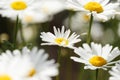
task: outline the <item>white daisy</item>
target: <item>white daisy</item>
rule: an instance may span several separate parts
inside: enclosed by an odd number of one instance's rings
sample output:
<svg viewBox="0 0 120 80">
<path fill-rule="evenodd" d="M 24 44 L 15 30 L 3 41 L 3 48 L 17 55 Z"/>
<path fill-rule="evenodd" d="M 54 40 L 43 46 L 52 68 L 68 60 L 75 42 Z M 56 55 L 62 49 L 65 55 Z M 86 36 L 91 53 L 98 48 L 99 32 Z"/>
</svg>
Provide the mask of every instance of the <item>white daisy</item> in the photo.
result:
<svg viewBox="0 0 120 80">
<path fill-rule="evenodd" d="M 120 62 L 118 63 L 113 67 L 111 71 L 109 71 L 110 75 L 111 75 L 109 79 L 110 80 L 120 80 L 120 76 L 119 78 L 120 72 Z"/>
<path fill-rule="evenodd" d="M 110 2 L 110 0 L 79 0 L 81 1 L 77 0 L 67 0 L 67 7 L 68 9 L 72 9 L 76 11 L 81 11 L 85 12 L 89 14 L 92 13 L 93 15 L 94 16 L 99 19 L 105 21 L 106 21 L 114 16 L 114 15 L 120 13 L 116 11 L 118 10 L 115 9 L 119 8 L 119 2 L 118 1 L 114 3 Z"/>
<path fill-rule="evenodd" d="M 42 22 L 40 23 L 47 21 L 51 21 L 49 20 L 53 19 L 53 15 L 54 15 L 64 10 L 65 9 L 64 2 L 60 0 L 35 0 L 35 3 L 33 4 L 34 8 L 32 10 L 30 9 L 29 11 L 25 11 L 23 15 L 20 16 L 20 19 L 23 21 L 21 22 L 25 24 L 28 23 L 35 23 Z"/>
<path fill-rule="evenodd" d="M 11 51 L 7 50 L 6 53 L 2 53 L 0 56 L 0 80 L 24 80 L 25 75 L 26 76 L 28 75 L 26 75 L 31 68 L 31 66 L 30 68 L 31 64 L 30 59 L 26 56 L 21 56 L 20 52 L 17 50 L 16 50 L 12 53 Z"/>
<path fill-rule="evenodd" d="M 25 79 L 30 80 L 52 80 L 51 77 L 53 77 L 57 75 L 58 73 L 58 65 L 57 63 L 56 65 L 54 60 L 47 60 L 48 58 L 48 54 L 45 53 L 43 49 L 38 50 L 37 47 L 35 47 L 30 51 L 26 46 L 22 51 L 23 55 L 26 55 L 27 52 L 27 56 L 31 59 L 32 67 L 29 71 L 28 73 L 28 77 Z"/>
<path fill-rule="evenodd" d="M 19 17 L 22 22 L 22 23 L 26 25 L 27 24 L 40 23 L 41 23 L 51 20 L 51 19 L 52 18 L 48 17 L 49 16 L 43 13 L 38 11 L 39 12 L 35 11 L 32 10 L 28 12 L 24 12 L 24 14 Z M 13 20 L 14 20 L 14 19 L 13 18 Z"/>
<path fill-rule="evenodd" d="M 30 50 L 26 47 L 24 47 L 21 52 L 18 50 L 14 50 L 13 53 L 7 50 L 4 54 L 3 52 L 1 56 L 0 54 L 0 80 L 51 80 L 51 77 L 53 77 L 57 75 L 58 73 L 58 65 L 57 63 L 56 65 L 54 60 L 47 60 L 48 58 L 48 54 L 45 54 L 44 50 L 42 49 L 38 50 L 35 46 L 32 50 Z"/>
<path fill-rule="evenodd" d="M 47 15 L 50 15 L 51 16 L 64 10 L 65 10 L 65 2 L 61 0 L 43 0 L 39 3 L 38 7 L 40 7 L 38 9 L 42 12 Z"/>
<path fill-rule="evenodd" d="M 38 36 L 37 37 L 38 32 L 36 30 L 38 29 L 36 25 L 23 25 L 23 27 L 22 31 L 23 37 L 25 42 L 30 42 L 36 39 Z M 20 44 L 21 43 L 24 41 L 22 40 L 20 30 L 18 31 L 17 40 Z M 36 31 L 36 32 L 35 33 L 35 31 Z"/>
<path fill-rule="evenodd" d="M 106 45 L 102 47 L 102 45 L 100 44 L 96 44 L 92 42 L 91 44 L 91 48 L 88 44 L 84 43 L 83 46 L 83 48 L 81 47 L 75 49 L 74 52 L 80 56 L 81 57 L 72 57 L 70 58 L 77 62 L 84 63 L 85 65 L 84 69 L 85 68 L 86 69 L 90 69 L 95 70 L 93 69 L 101 68 L 106 70 L 108 68 L 113 66 L 110 64 L 113 64 L 117 62 L 117 61 L 110 62 L 113 60 L 113 59 L 120 55 L 120 51 L 119 51 L 118 47 L 113 48 L 113 47 L 108 44 L 106 44 Z"/>
<path fill-rule="evenodd" d="M 65 47 L 74 48 L 74 44 L 81 41 L 81 39 L 79 39 L 79 36 L 81 36 L 74 33 L 71 34 L 70 32 L 72 32 L 70 30 L 66 30 L 66 32 L 64 26 L 62 26 L 61 32 L 59 28 L 57 30 L 54 26 L 54 34 L 53 34 L 49 32 L 45 33 L 46 32 L 42 32 L 40 36 L 42 39 L 42 41 L 48 42 L 47 43 L 43 43 L 40 45 L 56 45 Z"/>
<path fill-rule="evenodd" d="M 3 17 L 7 17 L 12 18 L 18 16 L 16 15 L 21 16 L 23 13 L 24 15 L 25 10 L 26 12 L 30 12 L 28 11 L 34 8 L 33 4 L 36 2 L 33 0 L 7 0 L 9 1 L 5 0 L 1 0 L 0 3 L 1 7 L 0 5 L 1 10 L 0 8 L 0 13 Z"/>
</svg>

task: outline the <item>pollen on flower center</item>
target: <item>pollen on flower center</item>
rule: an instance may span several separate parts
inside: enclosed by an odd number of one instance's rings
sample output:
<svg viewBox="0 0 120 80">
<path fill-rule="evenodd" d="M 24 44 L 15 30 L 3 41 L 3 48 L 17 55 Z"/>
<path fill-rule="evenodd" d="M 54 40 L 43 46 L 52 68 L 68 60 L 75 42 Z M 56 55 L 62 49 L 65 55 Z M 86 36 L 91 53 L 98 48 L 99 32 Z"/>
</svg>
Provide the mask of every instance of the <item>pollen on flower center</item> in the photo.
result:
<svg viewBox="0 0 120 80">
<path fill-rule="evenodd" d="M 95 12 L 99 13 L 103 12 L 103 7 L 101 6 L 102 5 L 97 2 L 88 2 L 88 3 L 84 5 L 84 8 L 90 11 L 97 11 Z"/>
<path fill-rule="evenodd" d="M 0 75 L 0 80 L 12 80 L 11 77 L 5 74 L 4 75 Z"/>
<path fill-rule="evenodd" d="M 21 0 L 17 0 L 19 1 L 15 1 L 11 3 L 11 8 L 15 10 L 23 10 L 27 8 L 27 4 L 23 1 Z"/>
<path fill-rule="evenodd" d="M 28 76 L 31 77 L 36 73 L 36 70 L 33 68 L 32 68 L 29 73 Z"/>
<path fill-rule="evenodd" d="M 107 62 L 105 59 L 99 56 L 95 56 L 91 58 L 90 57 L 89 62 L 94 66 L 99 67 L 105 65 Z"/>
<path fill-rule="evenodd" d="M 68 40 L 63 38 L 56 38 L 55 41 L 57 44 L 61 44 L 68 45 Z"/>
</svg>

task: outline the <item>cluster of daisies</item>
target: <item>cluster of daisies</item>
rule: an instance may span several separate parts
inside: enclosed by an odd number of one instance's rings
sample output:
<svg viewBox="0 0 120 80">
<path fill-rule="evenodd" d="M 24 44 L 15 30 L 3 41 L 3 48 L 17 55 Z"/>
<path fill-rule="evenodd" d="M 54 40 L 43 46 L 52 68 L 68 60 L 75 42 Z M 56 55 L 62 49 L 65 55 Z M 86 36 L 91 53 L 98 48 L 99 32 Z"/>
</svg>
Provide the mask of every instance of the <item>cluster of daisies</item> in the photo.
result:
<svg viewBox="0 0 120 80">
<path fill-rule="evenodd" d="M 66 32 L 64 26 L 62 26 L 62 29 L 56 28 L 54 26 L 54 34 L 49 32 L 42 32 L 40 36 L 42 39 L 42 40 L 46 42 L 47 43 L 43 43 L 40 45 L 57 45 L 61 47 L 61 46 L 63 47 L 67 47 L 73 49 L 74 49 L 75 54 L 76 54 L 80 57 L 72 57 L 70 58 L 76 62 L 83 63 L 85 64 L 84 69 L 89 69 L 93 70 L 100 69 L 100 68 L 106 70 L 108 69 L 106 68 L 112 68 L 113 66 L 113 69 L 114 70 L 110 71 L 110 74 L 114 76 L 114 77 L 110 77 L 110 80 L 113 80 L 113 78 L 116 80 L 117 79 L 119 79 L 115 76 L 119 76 L 120 72 L 120 70 L 117 66 L 120 66 L 120 60 L 114 61 L 113 60 L 120 55 L 120 49 L 119 51 L 118 47 L 114 47 L 108 44 L 107 44 L 104 46 L 100 45 L 102 44 L 96 44 L 98 43 L 91 42 L 91 44 L 89 45 L 86 43 L 84 43 L 82 47 L 74 47 L 74 44 L 79 42 L 82 40 L 80 39 L 79 38 L 80 35 L 78 35 L 75 33 L 71 33 L 70 30 L 66 30 Z M 118 65 L 114 67 L 113 63 L 114 64 Z M 117 72 L 116 70 L 118 69 L 119 71 Z"/>
<path fill-rule="evenodd" d="M 106 21 L 112 18 L 117 14 L 120 14 L 120 12 L 116 10 L 118 9 L 120 4 L 119 1 L 115 2 L 111 2 L 110 0 L 67 0 L 67 6 L 66 6 L 62 4 L 66 2 L 65 1 L 59 0 L 0 0 L 0 13 L 3 17 L 7 17 L 12 19 L 15 20 L 17 15 L 22 22 L 22 23 L 29 22 L 38 22 L 42 20 L 43 22 L 49 19 L 51 19 L 51 15 L 55 14 L 56 13 L 65 9 L 70 9 L 72 10 L 85 12 L 88 16 L 91 14 L 95 17 L 93 18 L 99 19 L 102 21 Z M 91 69 L 93 70 L 101 68 L 105 70 L 112 67 L 112 70 L 108 72 L 112 75 L 109 80 L 120 80 L 119 76 L 120 74 L 120 60 L 114 61 L 113 60 L 120 55 L 120 51 L 117 47 L 113 48 L 111 45 L 107 44 L 104 46 L 100 45 L 102 44 L 97 44 L 93 42 L 89 45 L 85 42 L 82 47 L 76 47 L 73 45 L 81 41 L 82 40 L 78 38 L 81 36 L 71 32 L 70 30 L 65 30 L 64 26 L 63 25 L 61 29 L 54 27 L 54 34 L 50 32 L 42 32 L 40 36 L 41 40 L 47 43 L 43 43 L 40 45 L 57 45 L 61 47 L 67 47 L 71 49 L 74 49 L 74 52 L 80 57 L 71 57 L 71 59 L 77 62 L 83 63 L 85 64 L 84 69 Z M 47 60 L 48 56 L 43 49 L 39 49 L 39 50 L 35 47 L 31 50 L 26 47 L 24 47 L 21 51 L 19 50 L 15 50 L 12 52 L 8 50 L 5 53 L 1 53 L 0 58 L 0 80 L 51 80 L 51 77 L 58 75 L 58 64 L 56 64 L 54 60 Z M 55 8 L 57 9 L 52 9 L 50 8 Z M 116 65 L 114 67 L 113 63 L 114 64 Z"/>
<path fill-rule="evenodd" d="M 2 17 L 6 17 L 11 19 L 12 20 L 16 20 L 16 17 L 17 15 L 23 24 L 36 23 L 40 23 L 45 22 L 51 20 L 53 15 L 59 12 L 64 10 L 64 5 L 63 0 L 8 0 L 10 1 L 5 0 L 1 0 L 0 3 L 0 13 Z"/>
<path fill-rule="evenodd" d="M 1 0 L 0 3 L 0 13 L 3 17 L 7 17 L 13 19 L 11 20 L 15 20 L 17 15 L 18 17 L 19 15 L 20 20 L 21 18 L 22 23 L 32 23 L 45 22 L 49 20 L 51 20 L 53 15 L 64 10 L 69 10 L 80 11 L 84 12 L 88 15 L 90 15 L 90 12 L 94 15 L 96 19 L 102 21 L 106 21 L 112 18 L 117 14 L 120 14 L 118 11 L 119 7 L 119 0 L 116 1 L 118 2 L 112 2 L 109 0 L 84 0 L 86 1 L 82 0 L 8 0 L 10 1 L 5 0 Z"/>
</svg>

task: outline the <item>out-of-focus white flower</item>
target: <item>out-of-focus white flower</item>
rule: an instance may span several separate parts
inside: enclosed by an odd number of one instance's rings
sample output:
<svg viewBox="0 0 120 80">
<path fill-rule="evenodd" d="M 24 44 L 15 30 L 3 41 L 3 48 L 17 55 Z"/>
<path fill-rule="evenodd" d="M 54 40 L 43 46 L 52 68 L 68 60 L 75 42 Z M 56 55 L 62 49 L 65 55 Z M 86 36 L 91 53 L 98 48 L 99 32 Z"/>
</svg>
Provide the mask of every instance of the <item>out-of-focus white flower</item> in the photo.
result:
<svg viewBox="0 0 120 80">
<path fill-rule="evenodd" d="M 43 22 L 51 20 L 53 15 L 60 12 L 61 10 L 62 12 L 65 8 L 64 5 L 64 1 L 60 0 L 11 0 L 7 1 L 5 0 L 1 0 L 0 3 L 0 13 L 3 17 L 7 17 L 13 19 L 11 20 L 16 20 L 16 16 L 20 16 L 19 17 L 23 24 L 36 23 Z"/>
<path fill-rule="evenodd" d="M 0 9 L 1 7 L 0 14 L 4 17 L 8 17 L 12 18 L 18 16 L 16 15 L 21 16 L 23 14 L 24 14 L 25 11 L 29 11 L 31 9 L 35 7 L 32 5 L 34 2 L 34 0 L 8 0 L 10 1 L 5 0 L 1 0 L 0 3 L 1 4 Z"/>
<path fill-rule="evenodd" d="M 30 59 L 32 64 L 32 68 L 30 69 L 28 73 L 28 78 L 27 76 L 26 80 L 52 80 L 51 77 L 53 77 L 57 75 L 58 73 L 58 64 L 55 64 L 55 60 L 51 59 L 53 60 L 47 60 L 48 58 L 48 53 L 47 55 L 43 49 L 38 50 L 37 46 L 36 48 L 35 46 L 31 51 L 26 47 L 24 47 L 22 51 L 23 55 L 26 55 L 27 54 Z M 26 52 L 29 51 L 28 53 Z"/>
<path fill-rule="evenodd" d="M 28 12 L 24 12 L 24 14 L 19 17 L 23 25 L 24 24 L 28 24 L 41 23 L 51 20 L 52 18 L 45 14 L 41 12 L 37 12 L 37 11 L 32 10 Z M 13 18 L 13 20 L 14 20 L 14 19 Z"/>
<path fill-rule="evenodd" d="M 118 63 L 113 67 L 112 68 L 111 72 L 110 70 L 109 72 L 111 76 L 110 75 L 109 80 L 120 80 L 120 76 L 119 78 L 120 72 L 120 62 Z"/>
<path fill-rule="evenodd" d="M 13 0 L 5 1 L 7 0 L 2 0 L 0 3 L 1 4 L 0 9 L 1 7 L 0 13 L 3 17 L 7 17 L 13 19 L 11 20 L 16 20 L 16 16 L 19 16 L 20 21 L 21 19 L 22 24 L 26 24 L 33 23 L 43 22 L 47 21 L 51 19 L 51 18 L 47 16 L 49 15 L 47 15 L 42 12 L 37 10 L 39 8 L 41 8 L 36 5 L 40 5 L 40 2 L 42 5 L 41 0 Z"/>
<path fill-rule="evenodd" d="M 26 56 L 22 56 L 20 52 L 21 51 L 15 50 L 12 52 L 8 50 L 6 52 L 1 54 L 0 57 L 0 80 L 24 80 L 24 77 L 28 75 L 26 75 L 30 69 L 31 65 L 30 59 Z"/>
<path fill-rule="evenodd" d="M 103 26 L 101 24 L 96 22 L 95 24 L 94 22 L 91 30 L 91 36 L 94 41 L 102 41 L 103 35 L 104 37 L 104 33 Z"/>
<path fill-rule="evenodd" d="M 30 42 L 36 39 L 38 31 L 37 32 L 38 27 L 35 25 L 23 25 L 22 28 L 23 26 L 22 30 L 22 34 L 21 33 L 20 29 L 18 32 L 17 39 L 17 41 L 21 43 L 22 41 L 21 34 L 22 35 L 24 35 L 22 36 L 26 42 Z"/>
<path fill-rule="evenodd" d="M 78 33 L 79 34 L 87 33 L 88 32 L 90 16 L 88 15 L 84 12 L 78 12 L 72 16 L 71 19 L 71 23 L 69 24 L 68 23 L 69 18 L 66 19 L 68 20 L 65 20 L 64 24 L 68 26 L 69 25 L 70 25 L 72 26 L 70 27 L 72 31 L 74 31 Z M 102 39 L 104 32 L 103 27 L 95 18 L 95 21 L 92 26 L 91 33 L 92 39 L 96 41 L 102 41 Z"/>
<path fill-rule="evenodd" d="M 64 1 L 58 0 L 36 0 L 34 4 L 33 3 L 34 8 L 30 10 L 29 9 L 29 13 L 28 11 L 24 12 L 25 13 L 21 16 L 20 17 L 20 18 L 22 22 L 22 23 L 26 24 L 27 23 L 37 23 L 42 22 L 40 23 L 45 22 L 51 20 L 54 14 L 55 15 L 57 13 L 58 13 L 64 10 L 65 9 L 64 5 Z"/>
<path fill-rule="evenodd" d="M 3 52 L 1 56 L 0 54 L 0 79 L 3 80 L 52 80 L 51 77 L 53 77 L 57 75 L 58 73 L 58 65 L 57 63 L 56 65 L 54 60 L 47 60 L 48 58 L 48 54 L 45 53 L 43 49 L 38 50 L 37 47 L 35 47 L 31 50 L 26 47 L 25 47 L 21 50 L 23 51 L 15 50 L 12 52 L 8 50 L 4 53 Z"/>
<path fill-rule="evenodd" d="M 78 12 L 71 16 L 71 19 L 68 17 L 64 22 L 65 25 L 68 26 L 70 25 L 70 29 L 73 31 L 75 31 L 79 33 L 82 33 L 86 31 L 85 28 L 88 28 L 85 26 L 88 26 L 89 20 L 90 19 L 89 15 L 88 15 L 83 12 Z M 72 22 L 69 22 L 69 18 L 71 21 Z M 69 23 L 70 23 L 70 24 L 69 25 Z"/>
<path fill-rule="evenodd" d="M 92 12 L 93 16 L 94 16 L 102 21 L 105 21 L 110 20 L 108 19 L 115 17 L 113 16 L 119 13 L 119 11 L 118 13 L 116 9 L 119 8 L 119 2 L 115 2 L 115 3 L 110 2 L 110 0 L 93 0 L 95 1 L 91 0 L 80 0 L 82 1 L 76 0 L 67 0 L 67 8 L 70 9 L 77 11 L 82 11 L 88 13 L 86 14 L 91 14 Z"/>
<path fill-rule="evenodd" d="M 119 51 L 118 47 L 116 47 L 112 49 L 112 48 L 113 47 L 108 44 L 106 44 L 106 45 L 102 47 L 102 45 L 100 44 L 96 44 L 92 42 L 91 44 L 91 48 L 88 44 L 84 43 L 83 46 L 83 48 L 81 47 L 75 49 L 74 52 L 80 56 L 81 57 L 72 57 L 70 58 L 77 62 L 84 63 L 85 65 L 84 69 L 85 68 L 86 69 L 90 69 L 94 70 L 100 68 L 107 70 L 105 69 L 112 67 L 111 63 L 112 64 L 113 64 L 117 62 L 118 61 L 112 61 L 113 59 L 120 55 L 120 51 Z"/>
<path fill-rule="evenodd" d="M 54 34 L 53 34 L 49 32 L 45 33 L 46 32 L 42 32 L 40 36 L 42 39 L 42 41 L 48 42 L 47 43 L 43 43 L 40 45 L 56 45 L 70 48 L 74 48 L 74 44 L 81 41 L 81 39 L 79 39 L 79 36 L 81 36 L 74 33 L 72 33 L 71 35 L 70 30 L 66 30 L 66 32 L 64 27 L 63 25 L 61 30 L 58 28 L 57 30 L 54 26 Z"/>
<path fill-rule="evenodd" d="M 65 2 L 62 0 L 40 0 L 42 1 L 37 4 L 40 4 L 35 7 L 38 7 L 38 11 L 40 11 L 44 14 L 51 16 L 53 16 L 53 15 L 62 11 L 65 9 Z"/>
</svg>

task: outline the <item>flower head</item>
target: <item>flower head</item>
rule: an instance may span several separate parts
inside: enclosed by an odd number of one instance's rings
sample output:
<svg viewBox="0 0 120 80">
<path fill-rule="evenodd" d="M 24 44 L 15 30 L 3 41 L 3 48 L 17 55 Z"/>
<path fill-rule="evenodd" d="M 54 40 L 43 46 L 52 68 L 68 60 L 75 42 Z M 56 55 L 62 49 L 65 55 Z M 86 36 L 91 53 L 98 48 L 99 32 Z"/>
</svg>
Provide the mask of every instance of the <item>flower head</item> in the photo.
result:
<svg viewBox="0 0 120 80">
<path fill-rule="evenodd" d="M 10 1 L 5 0 L 1 0 L 0 3 L 0 13 L 3 17 L 7 17 L 13 20 L 16 20 L 16 16 L 20 16 L 19 17 L 22 22 L 22 23 L 26 24 L 33 23 L 43 22 L 51 20 L 53 15 L 60 12 L 61 11 L 63 11 L 65 7 L 64 6 L 63 1 L 57 0 L 50 0 L 52 1 L 46 0 L 8 0 Z"/>
<path fill-rule="evenodd" d="M 12 52 L 8 50 L 6 52 L 1 54 L 0 57 L 0 80 L 24 80 L 24 77 L 28 75 L 25 74 L 27 74 L 31 66 L 31 64 L 30 59 L 26 56 L 22 56 L 19 50 L 15 50 Z"/>
<path fill-rule="evenodd" d="M 1 15 L 7 17 L 11 17 L 15 16 L 16 17 L 18 15 L 22 14 L 22 12 L 28 10 L 32 7 L 34 6 L 30 6 L 33 4 L 30 4 L 34 1 L 32 0 L 12 0 L 6 1 L 8 0 L 2 0 L 0 3 L 1 4 L 0 9 L 1 7 L 0 14 L 3 14 Z"/>
<path fill-rule="evenodd" d="M 30 58 L 32 66 L 30 70 L 28 72 L 28 77 L 25 78 L 28 80 L 51 80 L 51 77 L 56 76 L 58 73 L 58 64 L 55 64 L 55 62 L 52 58 L 52 60 L 47 60 L 48 58 L 48 53 L 47 55 L 43 49 L 38 50 L 37 46 L 36 48 L 35 46 L 31 51 L 26 47 L 24 47 L 22 51 L 23 55 L 26 55 Z"/>
<path fill-rule="evenodd" d="M 67 4 L 68 9 L 71 9 L 77 11 L 81 11 L 85 12 L 89 14 L 92 13 L 94 16 L 102 21 L 106 21 L 111 18 L 115 15 L 118 14 L 117 10 L 115 9 L 119 8 L 119 2 L 118 1 L 114 3 L 110 2 L 110 0 L 79 0 L 81 1 L 77 0 L 68 0 L 67 2 L 68 6 Z"/>
<path fill-rule="evenodd" d="M 117 62 L 117 61 L 110 62 L 119 55 L 120 55 L 120 51 L 119 51 L 118 47 L 113 48 L 113 49 L 112 51 L 112 46 L 111 46 L 108 44 L 102 47 L 101 44 L 96 44 L 92 42 L 91 44 L 91 48 L 89 45 L 85 43 L 84 45 L 83 43 L 83 49 L 82 47 L 76 48 L 74 52 L 80 56 L 80 58 L 76 57 L 72 57 L 70 58 L 77 62 L 84 63 L 85 65 L 85 67 L 83 68 L 87 69 L 91 69 L 93 70 L 98 68 L 107 69 L 108 67 L 112 67 L 111 63 L 112 64 L 113 64 Z"/>
<path fill-rule="evenodd" d="M 59 27 L 57 30 L 54 26 L 54 34 L 53 34 L 49 32 L 45 33 L 46 32 L 42 32 L 40 36 L 41 37 L 43 41 L 47 42 L 48 43 L 43 43 L 40 45 L 56 45 L 65 47 L 74 48 L 74 46 L 72 46 L 76 43 L 81 41 L 79 38 L 78 40 L 79 36 L 80 35 L 78 35 L 74 33 L 73 32 L 70 36 L 70 30 L 65 31 L 65 29 L 63 25 L 61 31 L 60 31 Z"/>
<path fill-rule="evenodd" d="M 24 14 L 23 14 L 19 17 L 22 22 L 22 23 L 26 25 L 27 24 L 40 23 L 41 23 L 51 20 L 50 16 L 49 18 L 48 15 L 45 14 L 39 11 L 31 10 L 27 12 L 25 10 Z M 13 18 L 13 20 L 14 20 L 14 19 Z"/>
<path fill-rule="evenodd" d="M 49 20 L 53 19 L 53 15 L 54 15 L 64 10 L 65 9 L 64 5 L 64 1 L 60 0 L 34 0 L 36 1 L 33 6 L 34 6 L 34 9 L 29 11 L 28 13 L 28 11 L 24 13 L 24 14 L 21 18 L 24 24 L 25 23 L 36 23 L 40 22 L 43 23 L 41 22 L 51 21 Z"/>
<path fill-rule="evenodd" d="M 63 0 L 41 0 L 41 3 L 38 4 L 41 4 L 37 6 L 39 7 L 38 10 L 39 10 L 45 14 L 51 16 L 64 10 L 65 8 L 65 4 Z"/>
<path fill-rule="evenodd" d="M 48 56 L 47 53 L 46 55 L 43 49 L 38 50 L 35 46 L 32 50 L 31 50 L 26 47 L 25 47 L 21 50 L 23 51 L 15 50 L 13 52 L 9 51 L 7 51 L 1 55 L 0 56 L 0 80 L 51 80 L 51 77 L 56 76 L 58 73 L 58 65 L 57 63 L 56 65 L 54 60 L 47 60 Z"/>
</svg>

